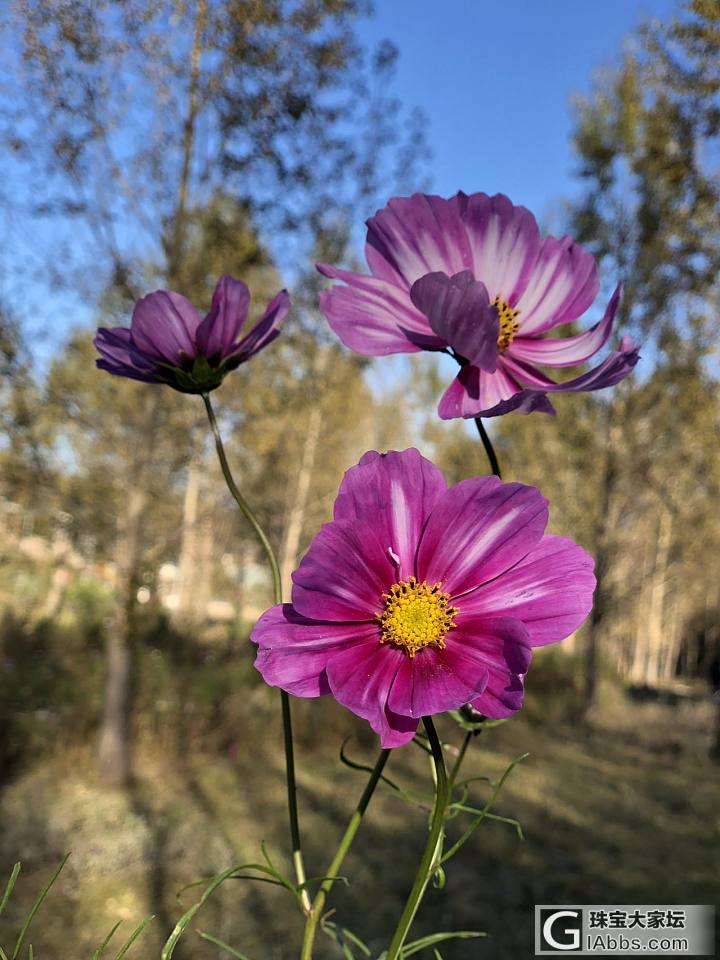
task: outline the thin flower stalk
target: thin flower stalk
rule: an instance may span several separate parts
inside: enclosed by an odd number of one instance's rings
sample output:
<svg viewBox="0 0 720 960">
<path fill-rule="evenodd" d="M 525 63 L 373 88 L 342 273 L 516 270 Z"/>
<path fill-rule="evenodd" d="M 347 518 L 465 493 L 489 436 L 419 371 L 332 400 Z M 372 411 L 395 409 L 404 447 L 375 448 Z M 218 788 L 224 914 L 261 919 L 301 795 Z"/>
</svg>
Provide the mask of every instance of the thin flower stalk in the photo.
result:
<svg viewBox="0 0 720 960">
<path fill-rule="evenodd" d="M 327 896 L 338 875 L 343 862 L 358 830 L 365 812 L 381 776 L 390 753 L 390 749 L 384 749 L 380 753 L 362 795 L 342 837 L 337 850 L 311 906 L 306 922 L 301 954 L 301 960 L 311 960 L 315 937 Z"/>
<path fill-rule="evenodd" d="M 431 717 L 424 717 L 423 722 L 432 753 L 436 786 L 435 799 L 428 838 L 414 882 L 388 949 L 386 960 L 398 960 L 410 929 L 429 882 L 441 863 L 444 834 L 445 817 L 452 793 L 452 779 L 448 777 L 445 765 L 442 748 Z M 455 774 L 459 765 L 456 765 Z"/>
<path fill-rule="evenodd" d="M 310 898 L 306 886 L 306 875 L 302 852 L 298 813 L 291 708 L 288 694 L 281 689 L 281 703 L 286 769 L 288 810 L 292 848 L 293 864 L 304 910 L 309 913 L 311 907 Z M 255 533 L 264 552 L 270 569 L 273 585 L 274 603 L 282 604 L 282 591 L 280 571 L 273 548 L 257 519 L 236 484 L 229 465 L 214 410 L 209 395 L 205 392 L 202 395 L 222 472 L 230 493 Z"/>
</svg>

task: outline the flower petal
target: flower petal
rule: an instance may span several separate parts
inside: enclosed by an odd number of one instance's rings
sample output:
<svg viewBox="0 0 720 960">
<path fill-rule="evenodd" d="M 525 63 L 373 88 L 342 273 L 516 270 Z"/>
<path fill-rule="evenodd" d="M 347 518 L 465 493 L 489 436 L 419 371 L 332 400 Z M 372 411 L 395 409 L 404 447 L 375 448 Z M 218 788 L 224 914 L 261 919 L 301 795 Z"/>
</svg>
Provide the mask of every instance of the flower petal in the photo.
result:
<svg viewBox="0 0 720 960">
<path fill-rule="evenodd" d="M 210 311 L 197 329 L 196 342 L 202 354 L 208 359 L 219 358 L 229 353 L 234 345 L 247 318 L 250 299 L 250 294 L 246 284 L 227 275 L 220 278 L 214 291 Z"/>
<path fill-rule="evenodd" d="M 259 647 L 255 666 L 269 685 L 279 687 L 296 696 L 313 697 L 328 694 L 330 690 L 325 673 L 328 658 L 336 651 L 371 640 L 378 642 L 378 630 L 375 624 L 324 623 L 304 618 L 288 604 L 274 606 L 262 616 L 253 629 L 251 639 Z"/>
<path fill-rule="evenodd" d="M 190 357 L 196 356 L 195 334 L 200 323 L 200 318 L 194 306 L 184 297 L 172 291 L 157 291 L 139 300 L 134 309 L 131 324 L 131 332 L 134 345 L 151 359 L 175 365 L 183 355 Z"/>
<path fill-rule="evenodd" d="M 364 282 L 373 278 L 362 277 L 363 285 L 355 284 L 351 287 L 336 286 L 319 294 L 319 305 L 330 326 L 340 339 L 350 349 L 365 356 L 381 356 L 397 353 L 416 352 L 425 348 L 404 331 L 415 332 L 432 339 L 427 341 L 429 350 L 432 343 L 436 344 L 435 349 L 441 349 L 445 344 L 433 334 L 425 318 L 415 310 L 406 294 L 401 297 L 390 296 L 387 291 L 390 285 L 376 280 L 377 290 Z"/>
<path fill-rule="evenodd" d="M 539 646 L 560 641 L 568 636 L 582 624 L 592 607 L 593 593 L 595 588 L 594 561 L 583 549 L 571 540 L 553 535 L 546 535 L 519 563 L 494 580 L 463 596 L 458 602 L 462 612 L 462 623 L 465 616 L 494 617 L 509 615 L 521 621 L 527 629 L 530 646 Z"/>
<path fill-rule="evenodd" d="M 324 263 L 318 263 L 316 266 L 319 272 L 328 278 L 340 280 L 358 292 L 358 307 L 363 300 L 362 294 L 366 295 L 364 307 L 373 312 L 379 307 L 393 318 L 392 322 L 412 342 L 425 349 L 442 349 L 445 345 L 444 341 L 433 333 L 424 314 L 413 305 L 406 289 L 373 276 L 346 271 Z M 335 329 L 333 325 L 336 319 L 334 314 L 330 325 Z"/>
<path fill-rule="evenodd" d="M 388 701 L 389 707 L 397 714 L 418 718 L 450 710 L 458 709 L 482 693 L 488 683 L 488 668 L 484 663 L 468 662 L 458 664 L 445 648 L 427 647 L 412 657 L 406 656 L 397 673 Z"/>
<path fill-rule="evenodd" d="M 140 370 L 136 367 L 103 359 L 96 359 L 96 367 L 114 375 L 136 380 L 141 382 L 152 383 L 156 383 L 167 382 L 153 372 Z"/>
<path fill-rule="evenodd" d="M 595 259 L 567 236 L 560 239 L 548 236 L 543 240 L 536 265 L 526 287 L 516 306 L 520 312 L 518 317 L 520 337 L 544 332 L 555 326 L 575 320 L 592 304 L 600 287 Z"/>
<path fill-rule="evenodd" d="M 229 351 L 224 354 L 225 360 L 225 368 L 230 371 L 235 368 L 265 347 L 280 335 L 279 326 L 291 308 L 290 298 L 286 290 L 282 290 L 273 299 L 267 307 L 262 317 L 248 335 Z"/>
<path fill-rule="evenodd" d="M 135 348 L 132 342 L 130 329 L 124 328 L 99 328 L 93 342 L 100 355 L 100 359 L 96 360 L 96 367 L 112 374 L 144 382 L 164 382 L 163 372 Z"/>
<path fill-rule="evenodd" d="M 366 259 L 373 274 L 380 279 L 389 281 L 408 290 L 415 281 L 427 273 L 442 271 L 450 276 L 464 270 L 473 268 L 472 255 L 466 231 L 460 215 L 460 207 L 457 196 L 449 199 L 417 193 L 410 197 L 391 199 L 387 205 L 367 221 Z"/>
<path fill-rule="evenodd" d="M 391 451 L 383 455 L 373 451 L 365 454 L 358 465 L 347 471 L 342 481 L 334 507 L 334 519 L 366 526 L 386 558 L 390 555 L 397 558 L 392 567 L 392 580 L 387 585 L 415 574 L 415 564 L 417 548 L 424 525 L 433 508 L 446 491 L 446 484 L 441 471 L 414 448 L 400 452 Z"/>
<path fill-rule="evenodd" d="M 438 413 L 441 419 L 467 418 L 497 416 L 516 410 L 525 413 L 539 411 L 554 415 L 554 409 L 542 392 L 524 389 L 509 375 L 502 357 L 496 370 L 492 375 L 482 371 L 470 364 L 464 366 L 443 394 L 438 407 Z"/>
<path fill-rule="evenodd" d="M 457 616 L 458 626 L 448 635 L 446 653 L 452 668 L 460 674 L 471 674 L 481 669 L 486 669 L 487 683 L 479 695 L 468 702 L 486 716 L 496 719 L 510 715 L 521 708 L 523 699 L 523 678 L 529 667 L 532 654 L 528 641 L 528 633 L 523 624 L 513 617 L 486 618 L 482 617 L 467 617 L 464 606 L 461 600 L 461 613 Z"/>
<path fill-rule="evenodd" d="M 506 356 L 503 361 L 507 368 L 517 380 L 532 388 L 545 392 L 578 392 L 599 390 L 614 385 L 630 374 L 640 358 L 638 348 L 630 337 L 623 337 L 620 344 L 620 349 L 612 353 L 599 365 L 574 379 L 560 383 L 555 382 L 534 367 Z"/>
<path fill-rule="evenodd" d="M 382 595 L 392 583 L 392 566 L 389 560 L 379 555 L 379 550 L 367 550 L 365 540 L 363 524 L 352 524 L 345 521 L 335 521 L 324 525 L 313 541 L 293 576 L 292 603 L 298 613 L 307 618 L 326 621 L 372 621 L 383 605 Z"/>
<path fill-rule="evenodd" d="M 495 477 L 479 477 L 463 481 L 447 491 L 434 507 L 423 533 L 418 552 L 418 579 L 443 583 L 443 590 L 456 597 L 499 575 L 526 556 L 542 537 L 548 518 L 547 502 L 536 488 L 516 483 L 502 483 Z"/>
<path fill-rule="evenodd" d="M 610 337 L 619 301 L 621 287 L 618 285 L 606 309 L 603 319 L 588 331 L 579 335 L 561 338 L 532 339 L 518 336 L 508 348 L 508 356 L 523 361 L 547 366 L 562 367 L 583 363 L 600 350 Z"/>
<path fill-rule="evenodd" d="M 513 306 L 525 289 L 537 259 L 540 246 L 539 230 L 534 216 L 525 207 L 513 205 L 506 196 L 499 194 L 491 197 L 483 193 L 476 193 L 469 196 L 458 194 L 462 219 L 465 225 L 472 254 L 472 269 L 476 280 L 484 282 L 491 298 L 498 296 Z"/>
<path fill-rule="evenodd" d="M 396 714 L 389 706 L 388 699 L 397 674 L 407 656 L 401 650 L 370 641 L 338 652 L 328 659 L 327 678 L 332 693 L 336 700 L 357 715 L 368 721 L 375 732 L 380 736 L 381 746 L 385 748 L 400 746 L 412 739 L 417 728 L 417 720 L 409 717 Z"/>
<path fill-rule="evenodd" d="M 470 270 L 450 276 L 441 272 L 430 273 L 419 279 L 412 286 L 410 296 L 413 303 L 426 316 L 433 331 L 470 363 L 487 372 L 496 370 L 498 350 L 499 320 L 497 310 L 491 306 L 484 283 L 475 281 Z"/>
</svg>

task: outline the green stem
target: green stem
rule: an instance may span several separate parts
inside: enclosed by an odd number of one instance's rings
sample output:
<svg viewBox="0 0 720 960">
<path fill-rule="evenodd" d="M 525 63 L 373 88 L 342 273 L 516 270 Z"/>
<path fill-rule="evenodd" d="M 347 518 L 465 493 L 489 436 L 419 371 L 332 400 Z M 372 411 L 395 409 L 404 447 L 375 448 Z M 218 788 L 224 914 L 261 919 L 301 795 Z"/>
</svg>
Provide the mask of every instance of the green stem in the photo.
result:
<svg viewBox="0 0 720 960">
<path fill-rule="evenodd" d="M 497 457 L 494 450 L 492 443 L 487 433 L 480 417 L 473 418 L 482 442 L 491 467 L 491 472 L 501 480 L 501 473 Z"/>
<path fill-rule="evenodd" d="M 449 780 L 452 787 L 454 785 L 461 766 L 463 762 L 467 749 L 471 740 L 474 735 L 472 731 L 468 731 L 460 748 L 457 756 L 449 775 Z"/>
<path fill-rule="evenodd" d="M 313 902 L 306 923 L 300 960 L 311 960 L 315 937 L 327 895 L 338 875 L 340 868 L 357 832 L 366 809 L 382 774 L 390 753 L 389 749 L 383 749 L 380 754 L 361 797 L 344 833 L 336 852 Z"/>
<path fill-rule="evenodd" d="M 204 402 L 222 472 L 228 488 L 237 505 L 255 533 L 265 554 L 272 575 L 274 600 L 276 604 L 282 603 L 282 588 L 280 571 L 274 551 L 264 531 L 235 483 L 226 455 L 221 435 L 210 398 L 207 393 L 203 393 L 202 398 Z M 287 692 L 280 690 L 286 766 L 287 795 L 291 840 L 293 850 L 292 857 L 298 886 L 306 883 L 306 877 L 302 853 L 296 792 L 295 766 L 290 702 Z M 308 912 L 311 906 L 309 894 L 306 888 L 301 888 L 301 899 L 304 910 Z"/>
<path fill-rule="evenodd" d="M 412 888 L 388 949 L 386 960 L 397 960 L 404 944 L 428 884 L 440 861 L 444 836 L 444 820 L 452 789 L 451 781 L 447 777 L 442 748 L 431 718 L 424 716 L 423 721 L 432 752 L 436 779 L 436 793 L 428 839 Z"/>
</svg>

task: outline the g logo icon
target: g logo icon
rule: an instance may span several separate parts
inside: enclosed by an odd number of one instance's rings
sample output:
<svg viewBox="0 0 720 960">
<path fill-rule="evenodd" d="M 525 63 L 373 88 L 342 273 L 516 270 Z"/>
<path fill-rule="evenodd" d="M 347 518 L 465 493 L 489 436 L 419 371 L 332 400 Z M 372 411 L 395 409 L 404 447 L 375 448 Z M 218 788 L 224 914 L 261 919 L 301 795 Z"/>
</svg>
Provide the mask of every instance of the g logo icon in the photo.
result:
<svg viewBox="0 0 720 960">
<path fill-rule="evenodd" d="M 539 910 L 540 934 L 540 949 L 544 952 L 581 952 L 582 911 L 574 909 L 546 909 Z"/>
</svg>

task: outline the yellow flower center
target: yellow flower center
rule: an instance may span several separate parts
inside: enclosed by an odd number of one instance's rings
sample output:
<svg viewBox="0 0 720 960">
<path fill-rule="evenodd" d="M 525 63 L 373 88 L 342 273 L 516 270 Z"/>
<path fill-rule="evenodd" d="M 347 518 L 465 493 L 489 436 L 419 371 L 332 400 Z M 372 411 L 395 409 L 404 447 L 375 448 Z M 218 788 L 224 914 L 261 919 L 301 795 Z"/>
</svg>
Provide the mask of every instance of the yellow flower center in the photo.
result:
<svg viewBox="0 0 720 960">
<path fill-rule="evenodd" d="M 456 625 L 453 618 L 458 612 L 457 608 L 449 606 L 450 595 L 442 592 L 440 582 L 430 586 L 424 581 L 419 583 L 414 576 L 394 584 L 388 593 L 383 595 L 385 607 L 382 612 L 375 615 L 380 625 L 381 643 L 390 643 L 406 651 L 413 658 L 417 651 L 431 644 L 444 648 L 446 633 Z"/>
<path fill-rule="evenodd" d="M 499 324 L 499 333 L 497 343 L 499 351 L 504 351 L 512 342 L 519 328 L 519 324 L 517 318 L 520 312 L 519 310 L 511 308 L 507 301 L 501 299 L 499 295 L 493 299 L 492 304 L 498 310 Z"/>
</svg>

